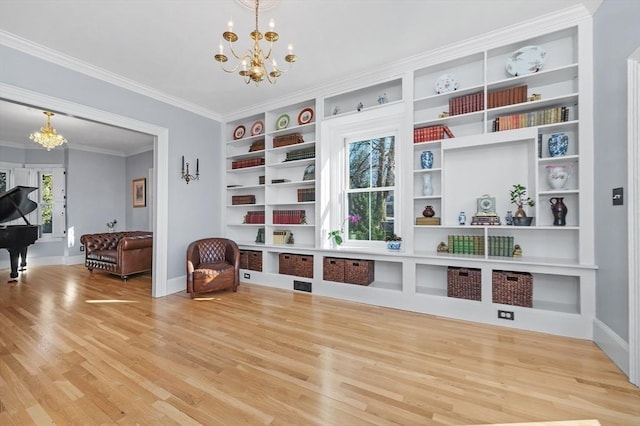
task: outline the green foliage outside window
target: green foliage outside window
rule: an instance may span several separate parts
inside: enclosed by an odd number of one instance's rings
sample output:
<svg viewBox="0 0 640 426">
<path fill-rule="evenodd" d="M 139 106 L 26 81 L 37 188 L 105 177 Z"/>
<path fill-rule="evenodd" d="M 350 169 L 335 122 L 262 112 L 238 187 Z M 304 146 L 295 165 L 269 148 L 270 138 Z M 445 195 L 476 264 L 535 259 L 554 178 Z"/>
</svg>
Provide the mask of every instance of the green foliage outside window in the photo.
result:
<svg viewBox="0 0 640 426">
<path fill-rule="evenodd" d="M 53 176 L 50 174 L 42 174 L 41 197 L 41 212 L 42 216 L 41 227 L 41 231 L 43 234 L 52 233 L 53 217 Z"/>
</svg>

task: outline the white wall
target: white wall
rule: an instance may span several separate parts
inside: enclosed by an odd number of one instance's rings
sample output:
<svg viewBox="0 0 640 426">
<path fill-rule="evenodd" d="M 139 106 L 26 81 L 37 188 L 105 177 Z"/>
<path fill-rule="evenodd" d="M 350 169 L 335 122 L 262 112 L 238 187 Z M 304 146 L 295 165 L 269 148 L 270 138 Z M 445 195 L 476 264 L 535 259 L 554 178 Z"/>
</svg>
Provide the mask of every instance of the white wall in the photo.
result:
<svg viewBox="0 0 640 426">
<path fill-rule="evenodd" d="M 169 162 L 171 170 L 176 172 L 168 180 L 168 218 L 170 225 L 167 229 L 158 229 L 168 241 L 167 263 L 166 267 L 168 279 L 184 276 L 184 261 L 187 245 L 192 241 L 206 236 L 221 235 L 221 207 L 219 202 L 221 195 L 222 170 L 212 166 L 222 151 L 220 136 L 220 122 L 192 113 L 140 94 L 116 86 L 4 46 L 0 46 L 0 82 L 25 89 L 155 125 L 168 129 L 169 137 Z M 181 155 L 200 158 L 201 180 L 187 185 L 179 177 Z"/>
<path fill-rule="evenodd" d="M 595 148 L 596 262 L 598 266 L 596 296 L 596 317 L 627 342 L 629 337 L 628 287 L 627 218 L 628 213 L 627 206 L 612 206 L 612 188 L 625 187 L 627 180 L 627 126 L 626 122 L 627 84 L 627 58 L 640 44 L 640 2 L 621 0 L 605 0 L 594 15 L 594 95 L 595 101 L 594 110 Z"/>
</svg>

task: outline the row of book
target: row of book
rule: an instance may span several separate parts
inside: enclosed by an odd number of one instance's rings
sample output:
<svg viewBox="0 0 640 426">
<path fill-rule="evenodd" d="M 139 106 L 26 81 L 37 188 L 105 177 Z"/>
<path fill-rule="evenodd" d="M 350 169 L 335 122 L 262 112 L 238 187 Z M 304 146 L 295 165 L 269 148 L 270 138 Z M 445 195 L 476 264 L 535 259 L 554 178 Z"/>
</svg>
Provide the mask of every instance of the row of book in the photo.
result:
<svg viewBox="0 0 640 426">
<path fill-rule="evenodd" d="M 555 107 L 542 110 L 528 112 L 498 117 L 493 120 L 492 127 L 493 132 L 516 129 L 527 127 L 564 122 L 568 121 L 569 117 L 569 107 Z"/>
<path fill-rule="evenodd" d="M 414 143 L 418 143 L 439 140 L 444 139 L 445 133 L 450 139 L 455 137 L 453 133 L 448 126 L 442 125 L 436 125 L 432 126 L 417 128 L 414 129 Z"/>
<path fill-rule="evenodd" d="M 257 166 L 264 165 L 265 161 L 264 157 L 255 157 L 257 158 L 252 158 L 241 160 L 233 161 L 232 164 L 232 169 L 236 169 Z"/>
<path fill-rule="evenodd" d="M 315 158 L 315 147 L 306 148 L 287 152 L 285 161 L 291 161 Z"/>
<path fill-rule="evenodd" d="M 487 99 L 488 108 L 495 108 L 503 106 L 526 102 L 527 100 L 527 95 L 528 85 L 523 85 L 521 86 L 513 87 L 505 89 L 488 92 Z"/>
<path fill-rule="evenodd" d="M 483 236 L 465 235 L 448 235 L 448 253 L 457 254 L 484 255 L 485 245 Z"/>
<path fill-rule="evenodd" d="M 448 235 L 448 253 L 455 254 L 485 255 L 485 239 L 483 236 L 467 235 Z M 510 236 L 489 236 L 488 241 L 487 248 L 489 256 L 494 256 L 513 257 L 514 245 L 514 237 Z"/>
<path fill-rule="evenodd" d="M 273 224 L 301 224 L 306 223 L 306 210 L 273 210 Z"/>
<path fill-rule="evenodd" d="M 451 116 L 470 113 L 483 110 L 484 108 L 484 92 L 480 92 L 471 94 L 449 99 L 449 115 Z"/>
<path fill-rule="evenodd" d="M 264 224 L 265 222 L 265 211 L 263 210 L 261 211 L 251 211 L 247 212 L 244 218 L 244 223 L 249 224 Z"/>
<path fill-rule="evenodd" d="M 297 196 L 298 202 L 306 202 L 315 201 L 315 188 L 300 188 L 298 189 L 297 190 Z"/>
<path fill-rule="evenodd" d="M 513 257 L 514 247 L 514 237 L 510 236 L 488 236 L 488 256 L 494 256 Z"/>
</svg>

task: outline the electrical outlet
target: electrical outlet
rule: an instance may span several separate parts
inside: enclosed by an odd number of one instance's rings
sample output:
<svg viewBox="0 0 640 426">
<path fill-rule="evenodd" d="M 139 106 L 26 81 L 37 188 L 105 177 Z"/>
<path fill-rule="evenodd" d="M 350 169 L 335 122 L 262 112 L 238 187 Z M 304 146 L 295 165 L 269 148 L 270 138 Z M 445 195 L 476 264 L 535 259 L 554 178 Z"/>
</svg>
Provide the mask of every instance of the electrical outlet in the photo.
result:
<svg viewBox="0 0 640 426">
<path fill-rule="evenodd" d="M 243 277 L 245 278 L 243 279 L 250 279 L 250 273 L 244 273 Z"/>
<path fill-rule="evenodd" d="M 510 320 L 514 320 L 514 312 L 512 311 L 498 310 L 498 318 L 501 319 Z"/>
</svg>

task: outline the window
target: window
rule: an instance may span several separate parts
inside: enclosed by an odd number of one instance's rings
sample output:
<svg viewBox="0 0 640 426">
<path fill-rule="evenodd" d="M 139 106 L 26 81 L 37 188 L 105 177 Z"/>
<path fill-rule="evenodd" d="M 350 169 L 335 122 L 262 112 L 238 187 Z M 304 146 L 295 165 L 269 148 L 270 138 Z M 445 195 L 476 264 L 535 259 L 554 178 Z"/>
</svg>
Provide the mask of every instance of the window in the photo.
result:
<svg viewBox="0 0 640 426">
<path fill-rule="evenodd" d="M 65 218 L 66 214 L 65 209 L 65 170 L 57 166 L 28 165 L 24 167 L 16 167 L 12 169 L 14 182 L 7 182 L 7 190 L 19 185 L 37 187 L 38 191 L 32 192 L 28 197 L 38 204 L 37 209 L 26 216 L 30 223 L 40 225 L 40 238 L 47 237 L 64 237 L 66 227 Z M 21 217 L 9 224 L 25 224 Z"/>
<path fill-rule="evenodd" d="M 8 190 L 9 188 L 9 170 L 0 169 L 0 192 L 4 192 Z"/>
<path fill-rule="evenodd" d="M 348 231 L 344 233 L 346 238 L 350 240 L 379 241 L 384 239 L 386 235 L 394 232 L 394 206 L 393 202 L 395 190 L 395 136 L 389 135 L 381 137 L 362 140 L 346 141 L 348 187 L 346 191 L 346 205 L 349 216 L 357 216 L 360 220 L 356 223 L 348 221 Z"/>
</svg>

